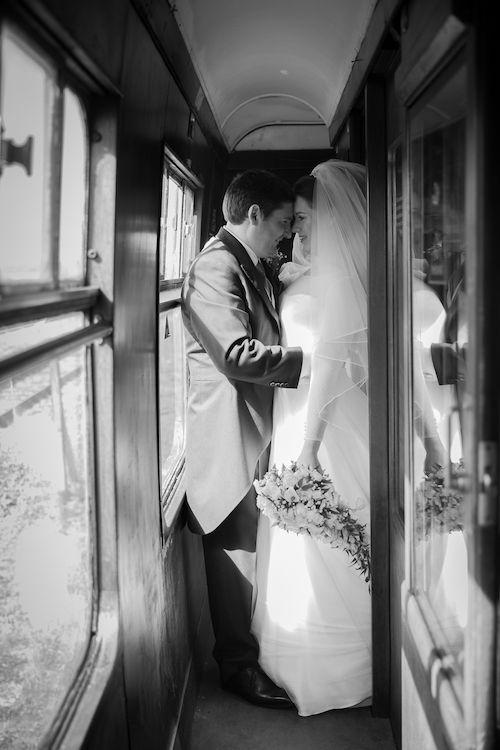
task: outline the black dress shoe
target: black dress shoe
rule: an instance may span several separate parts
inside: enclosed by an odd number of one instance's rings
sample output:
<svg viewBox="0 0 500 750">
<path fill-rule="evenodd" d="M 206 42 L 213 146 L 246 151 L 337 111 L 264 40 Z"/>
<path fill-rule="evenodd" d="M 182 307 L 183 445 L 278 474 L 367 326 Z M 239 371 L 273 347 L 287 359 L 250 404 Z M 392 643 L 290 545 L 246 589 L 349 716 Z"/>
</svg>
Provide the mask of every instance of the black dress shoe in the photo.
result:
<svg viewBox="0 0 500 750">
<path fill-rule="evenodd" d="M 222 683 L 223 689 L 232 692 L 257 705 L 272 708 L 280 708 L 287 709 L 294 708 L 294 704 L 283 689 L 279 687 L 258 667 L 249 666 L 236 673 Z"/>
</svg>

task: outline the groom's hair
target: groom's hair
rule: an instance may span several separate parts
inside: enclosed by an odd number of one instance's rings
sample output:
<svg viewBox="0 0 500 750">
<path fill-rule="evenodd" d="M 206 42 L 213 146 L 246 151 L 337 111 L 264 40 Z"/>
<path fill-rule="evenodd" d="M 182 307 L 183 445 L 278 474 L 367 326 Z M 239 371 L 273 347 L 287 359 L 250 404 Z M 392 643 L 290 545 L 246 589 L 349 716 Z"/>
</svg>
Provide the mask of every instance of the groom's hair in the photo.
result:
<svg viewBox="0 0 500 750">
<path fill-rule="evenodd" d="M 290 185 L 281 178 L 266 170 L 253 169 L 244 171 L 233 178 L 225 193 L 222 207 L 225 220 L 237 225 L 243 223 L 250 207 L 255 204 L 259 206 L 265 218 L 286 202 L 293 203 L 294 199 L 294 194 Z"/>
</svg>

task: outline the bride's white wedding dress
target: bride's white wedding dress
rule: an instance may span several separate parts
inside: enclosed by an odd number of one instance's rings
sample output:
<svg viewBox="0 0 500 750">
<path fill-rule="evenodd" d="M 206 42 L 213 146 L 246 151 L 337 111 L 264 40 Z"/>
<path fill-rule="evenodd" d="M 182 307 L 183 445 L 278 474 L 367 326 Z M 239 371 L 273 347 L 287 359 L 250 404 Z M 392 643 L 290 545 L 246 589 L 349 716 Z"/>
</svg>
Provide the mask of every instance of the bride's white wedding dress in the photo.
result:
<svg viewBox="0 0 500 750">
<path fill-rule="evenodd" d="M 271 526 L 266 516 L 260 515 L 257 543 L 257 578 L 255 590 L 255 606 L 252 628 L 260 646 L 260 664 L 270 677 L 287 691 L 302 716 L 355 705 L 371 697 L 371 603 L 368 585 L 342 549 L 335 549 L 306 535 L 296 535 Z M 320 462 L 357 518 L 369 528 L 369 504 L 368 421 L 367 397 L 359 387 L 353 387 L 336 400 L 333 413 L 335 427 L 327 426 L 319 454 Z M 274 423 L 270 465 L 288 464 L 299 455 L 303 443 L 309 383 L 305 381 L 296 389 L 276 389 L 274 404 Z M 311 310 L 310 276 L 303 276 L 292 282 L 281 296 L 280 309 L 284 346 L 308 346 L 311 333 L 309 322 Z"/>
</svg>

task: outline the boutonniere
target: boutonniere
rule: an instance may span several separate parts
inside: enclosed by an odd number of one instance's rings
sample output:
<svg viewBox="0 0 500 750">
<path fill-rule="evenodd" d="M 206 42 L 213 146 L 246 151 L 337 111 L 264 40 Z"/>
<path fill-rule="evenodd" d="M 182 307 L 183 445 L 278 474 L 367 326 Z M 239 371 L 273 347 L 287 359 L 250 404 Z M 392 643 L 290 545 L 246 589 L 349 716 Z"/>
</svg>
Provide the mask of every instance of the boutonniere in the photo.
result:
<svg viewBox="0 0 500 750">
<path fill-rule="evenodd" d="M 286 255 L 279 250 L 276 254 L 271 257 L 264 259 L 264 263 L 274 277 L 278 278 L 279 271 L 286 259 Z"/>
</svg>

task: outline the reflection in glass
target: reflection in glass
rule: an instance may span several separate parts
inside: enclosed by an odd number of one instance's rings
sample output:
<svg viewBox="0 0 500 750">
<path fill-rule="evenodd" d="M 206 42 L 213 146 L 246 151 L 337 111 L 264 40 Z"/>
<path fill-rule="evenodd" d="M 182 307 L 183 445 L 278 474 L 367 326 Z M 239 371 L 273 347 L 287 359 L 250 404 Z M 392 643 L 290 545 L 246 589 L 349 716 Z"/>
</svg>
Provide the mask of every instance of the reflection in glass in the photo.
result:
<svg viewBox="0 0 500 750">
<path fill-rule="evenodd" d="M 463 660 L 463 630 L 466 625 L 467 603 L 467 554 L 463 530 L 465 513 L 462 477 L 464 473 L 462 440 L 467 326 L 465 307 L 465 243 L 464 224 L 465 200 L 465 70 L 461 68 L 411 116 L 410 170 L 411 244 L 413 280 L 412 299 L 413 321 L 413 401 L 414 425 L 413 477 L 414 495 L 414 588 L 426 596 L 437 619 L 439 630 L 435 637 L 447 651 L 455 655 L 459 671 Z"/>
<path fill-rule="evenodd" d="M 81 665 L 90 639 L 93 594 L 92 537 L 89 495 L 86 351 L 81 349 L 43 367 L 0 381 L 0 480 L 2 543 L 0 554 L 1 595 L 0 620 L 0 725 L 2 729 L 0 745 L 15 750 L 38 746 L 49 729 Z"/>
<path fill-rule="evenodd" d="M 159 415 L 160 425 L 162 494 L 170 483 L 183 456 L 185 437 L 186 370 L 184 351 L 184 335 L 180 307 L 160 315 L 159 334 Z"/>
</svg>

